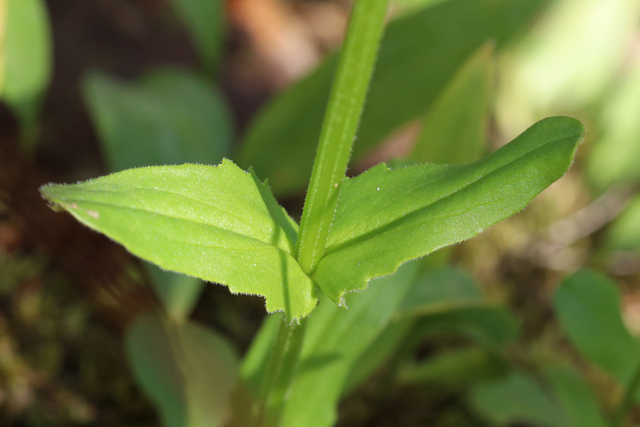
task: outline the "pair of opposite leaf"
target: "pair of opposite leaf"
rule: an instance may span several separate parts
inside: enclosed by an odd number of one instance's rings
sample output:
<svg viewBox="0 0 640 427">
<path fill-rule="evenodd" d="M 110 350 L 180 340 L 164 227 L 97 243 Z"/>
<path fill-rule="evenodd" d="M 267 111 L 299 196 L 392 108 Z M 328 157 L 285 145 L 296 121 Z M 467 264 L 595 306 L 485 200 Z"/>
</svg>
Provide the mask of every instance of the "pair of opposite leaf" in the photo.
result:
<svg viewBox="0 0 640 427">
<path fill-rule="evenodd" d="M 134 254 L 166 269 L 227 285 L 232 292 L 265 296 L 267 311 L 284 311 L 289 322 L 304 317 L 312 311 L 317 303 L 316 285 L 338 304 L 346 292 L 364 289 L 371 279 L 394 273 L 401 264 L 446 246 L 471 238 L 486 228 L 524 208 L 528 202 L 567 171 L 585 131 L 582 123 L 570 117 L 552 117 L 536 123 L 513 141 L 476 162 L 462 165 L 439 165 L 429 163 L 394 169 L 381 164 L 356 177 L 344 179 L 324 256 L 310 276 L 304 273 L 293 256 L 298 226 L 278 204 L 267 185 L 259 180 L 252 171 L 244 172 L 229 160 L 223 160 L 219 166 L 187 165 L 136 168 L 72 185 L 46 185 L 40 190 L 45 198 L 69 212 L 81 222 L 122 244 Z"/>
</svg>

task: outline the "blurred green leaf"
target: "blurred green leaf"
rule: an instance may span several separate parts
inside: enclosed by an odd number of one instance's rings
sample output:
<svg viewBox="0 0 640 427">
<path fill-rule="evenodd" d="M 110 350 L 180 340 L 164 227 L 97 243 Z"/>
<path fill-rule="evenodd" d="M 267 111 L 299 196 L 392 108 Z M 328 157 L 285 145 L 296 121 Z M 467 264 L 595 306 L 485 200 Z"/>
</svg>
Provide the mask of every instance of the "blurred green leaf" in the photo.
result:
<svg viewBox="0 0 640 427">
<path fill-rule="evenodd" d="M 181 274 L 177 274 L 163 270 L 153 264 L 145 263 L 148 272 L 151 277 L 153 287 L 163 303 L 170 317 L 176 321 L 181 322 L 187 319 L 198 299 L 204 286 L 204 282 L 197 278 Z"/>
<path fill-rule="evenodd" d="M 503 308 L 487 305 L 475 307 L 460 308 L 429 315 L 419 320 L 417 334 L 428 334 L 436 332 L 452 332 L 466 335 L 485 346 L 496 349 L 515 339 L 518 333 L 518 326 L 513 316 L 510 312 Z"/>
<path fill-rule="evenodd" d="M 467 273 L 457 268 L 440 266 L 446 263 L 446 259 L 440 259 L 436 262 L 426 263 L 424 258 L 418 265 L 422 268 L 428 268 L 418 274 L 403 301 L 395 312 L 395 321 L 389 325 L 362 355 L 352 369 L 345 390 L 352 390 L 370 376 L 402 343 L 410 332 L 412 337 L 416 335 L 413 331 L 418 317 L 425 315 L 446 314 L 464 307 L 485 305 L 475 282 Z"/>
<path fill-rule="evenodd" d="M 424 120 L 422 132 L 408 159 L 418 162 L 430 162 L 442 164 L 466 163 L 477 160 L 486 149 L 486 139 L 489 108 L 492 97 L 492 86 L 494 75 L 494 45 L 488 42 L 467 59 L 433 103 Z"/>
<path fill-rule="evenodd" d="M 499 426 L 508 426 L 514 423 L 530 423 L 538 427 L 565 427 L 569 425 L 561 409 L 546 391 L 535 381 L 523 373 L 514 371 L 505 379 L 476 387 L 471 391 L 470 398 L 472 405 L 483 417 Z"/>
<path fill-rule="evenodd" d="M 606 245 L 608 249 L 619 249 L 640 251 L 640 196 L 636 196 L 620 215 L 614 219 L 608 231 L 606 241 Z"/>
<path fill-rule="evenodd" d="M 414 13 L 423 9 L 426 7 L 435 5 L 442 2 L 447 0 L 393 0 L 391 4 L 395 15 L 404 15 L 410 13 Z"/>
<path fill-rule="evenodd" d="M 219 63 L 222 52 L 224 31 L 225 27 L 224 16 L 224 5 L 222 0 L 171 0 L 176 11 L 184 23 L 196 46 L 202 62 L 208 71 L 214 71 Z"/>
<path fill-rule="evenodd" d="M 229 414 L 229 400 L 237 378 L 238 364 L 235 352 L 227 341 L 210 330 L 193 323 L 178 325 L 173 324 L 168 320 L 154 314 L 143 314 L 136 319 L 126 332 L 126 342 L 128 355 L 135 377 L 145 392 L 151 399 L 160 413 L 164 427 L 212 427 L 224 425 Z"/>
<path fill-rule="evenodd" d="M 280 322 L 282 322 L 282 317 L 278 312 L 267 316 L 263 321 L 259 330 L 251 343 L 251 346 L 243 359 L 241 369 L 241 378 L 251 386 L 254 390 L 258 391 L 265 375 L 270 351 L 272 347 Z"/>
<path fill-rule="evenodd" d="M 175 69 L 160 69 L 147 74 L 135 84 L 124 83 L 100 73 L 90 73 L 84 81 L 83 93 L 102 143 L 110 169 L 119 170 L 146 165 L 180 164 L 190 162 L 217 164 L 229 153 L 232 135 L 231 117 L 221 96 L 213 85 L 187 71 Z"/>
<path fill-rule="evenodd" d="M 0 38 L 0 98 L 8 104 L 21 123 L 20 136 L 21 148 L 27 153 L 32 152 L 39 133 L 39 116 L 44 93 L 48 86 L 52 72 L 52 40 L 50 26 L 45 5 L 42 0 L 6 0 L 5 33 L 4 44 Z"/>
<path fill-rule="evenodd" d="M 564 279 L 556 293 L 554 304 L 560 321 L 570 340 L 586 358 L 613 376 L 624 386 L 628 386 L 640 364 L 640 342 L 632 336 L 624 325 L 620 309 L 620 299 L 615 284 L 605 277 L 592 271 L 580 271 Z"/>
<path fill-rule="evenodd" d="M 348 310 L 339 307 L 323 297 L 318 307 L 308 319 L 307 334 L 303 346 L 300 367 L 289 392 L 289 399 L 285 405 L 281 427 L 294 426 L 317 427 L 332 426 L 336 419 L 338 403 L 353 365 L 384 330 L 414 280 L 417 267 L 417 263 L 411 263 L 402 267 L 397 274 L 372 282 L 367 292 L 347 295 Z"/>
<path fill-rule="evenodd" d="M 4 87 L 5 79 L 6 48 L 6 24 L 8 20 L 8 0 L 0 0 L 0 97 L 2 96 Z"/>
<path fill-rule="evenodd" d="M 311 278 L 333 300 L 339 303 L 344 293 L 365 288 L 368 280 L 393 273 L 402 263 L 425 255 L 438 249 L 470 238 L 497 222 L 522 210 L 530 200 L 563 175 L 571 165 L 575 151 L 584 134 L 583 123 L 569 117 L 554 117 L 538 122 L 510 143 L 474 163 L 450 166 L 427 164 L 391 170 L 381 164 L 354 178 L 345 180 L 340 191 L 337 209 L 328 240 L 324 256 Z"/>
<path fill-rule="evenodd" d="M 419 316 L 441 312 L 456 308 L 482 303 L 482 297 L 475 281 L 469 274 L 461 269 L 453 267 L 442 267 L 422 274 L 418 277 L 416 284 L 412 286 L 404 300 L 396 312 L 396 316 L 401 317 Z"/>
<path fill-rule="evenodd" d="M 52 59 L 51 32 L 45 4 L 42 0 L 7 0 L 6 31 L 3 49 L 0 53 L 4 62 L 4 81 L 0 80 L 0 95 L 12 106 L 32 101 L 39 97 L 48 85 L 51 75 Z"/>
<path fill-rule="evenodd" d="M 626 76 L 618 83 L 616 88 L 609 94 L 605 102 L 601 118 L 602 128 L 602 135 L 595 139 L 593 147 L 589 154 L 588 171 L 590 180 L 601 190 L 615 183 L 623 182 L 627 184 L 639 182 L 640 176 L 640 170 L 638 166 L 640 162 L 640 121 L 637 116 L 640 111 L 640 58 L 629 68 Z"/>
<path fill-rule="evenodd" d="M 605 427 L 608 425 L 601 413 L 596 399 L 592 392 L 584 381 L 573 369 L 558 365 L 548 367 L 545 371 L 545 376 L 550 382 L 557 400 L 570 422 L 568 425 L 575 427 Z"/>
<path fill-rule="evenodd" d="M 410 334 L 415 323 L 414 319 L 403 319 L 391 322 L 368 347 L 358 358 L 353 364 L 346 381 L 342 393 L 343 396 L 348 395 L 372 376 L 398 349 L 406 338 Z"/>
<path fill-rule="evenodd" d="M 505 365 L 494 352 L 516 337 L 518 330 L 517 324 L 509 312 L 500 307 L 494 307 L 484 301 L 474 280 L 465 272 L 457 268 L 449 267 L 443 267 L 422 272 L 396 313 L 397 318 L 402 322 L 411 319 L 417 320 L 411 334 L 413 346 L 422 341 L 424 336 L 443 332 L 466 335 L 489 349 L 476 348 L 454 349 L 417 364 L 411 362 L 405 365 L 398 374 L 401 382 L 438 382 L 453 387 L 460 387 L 471 381 L 494 377 L 505 372 Z"/>
<path fill-rule="evenodd" d="M 469 386 L 473 382 L 494 378 L 505 373 L 507 368 L 505 364 L 489 351 L 476 347 L 448 350 L 429 358 L 423 362 L 406 366 L 399 371 L 399 381 L 406 383 L 422 383 L 457 388 Z"/>
<path fill-rule="evenodd" d="M 82 223 L 122 244 L 131 252 L 168 270 L 191 275 L 202 279 L 227 285 L 232 291 L 265 296 L 267 311 L 285 311 L 288 321 L 306 316 L 316 306 L 315 287 L 312 281 L 304 274 L 291 254 L 297 233 L 297 225 L 275 201 L 267 185 L 260 182 L 253 173 L 248 174 L 226 159 L 218 166 L 193 165 L 148 167 L 128 170 L 74 185 L 48 185 L 40 189 L 44 197 L 69 212 Z"/>
<path fill-rule="evenodd" d="M 354 150 L 355 159 L 386 137 L 399 126 L 424 114 L 446 83 L 468 57 L 489 39 L 493 40 L 500 46 L 509 39 L 545 4 L 545 0 L 450 0 L 391 22 L 385 33 Z M 280 195 L 299 190 L 308 182 L 336 62 L 335 55 L 311 75 L 286 91 L 267 106 L 248 130 L 238 158 L 241 165 L 254 166 L 259 176 L 269 179 L 275 194 Z"/>
</svg>

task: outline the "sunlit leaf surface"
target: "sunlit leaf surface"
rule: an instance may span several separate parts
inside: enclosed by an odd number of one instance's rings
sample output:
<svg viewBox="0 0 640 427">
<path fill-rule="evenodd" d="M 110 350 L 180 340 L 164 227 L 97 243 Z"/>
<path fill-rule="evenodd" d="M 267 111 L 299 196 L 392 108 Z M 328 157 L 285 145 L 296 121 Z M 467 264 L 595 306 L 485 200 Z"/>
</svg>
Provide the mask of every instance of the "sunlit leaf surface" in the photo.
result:
<svg viewBox="0 0 640 427">
<path fill-rule="evenodd" d="M 398 169 L 389 169 L 383 164 L 344 182 L 339 198 L 338 207 L 329 237 L 324 258 L 320 262 L 312 277 L 328 296 L 338 303 L 346 292 L 365 288 L 369 279 L 391 274 L 403 263 L 449 245 L 471 238 L 489 226 L 520 211 L 537 195 L 566 172 L 571 164 L 578 144 L 582 139 L 584 131 L 582 123 L 570 117 L 554 117 L 538 122 L 510 143 L 480 160 L 470 164 L 448 166 L 433 164 L 425 164 Z"/>
<path fill-rule="evenodd" d="M 212 84 L 193 73 L 183 70 L 171 68 L 162 68 L 147 73 L 136 82 L 127 83 L 100 73 L 90 73 L 84 78 L 83 93 L 100 141 L 106 163 L 112 172 L 134 167 L 188 163 L 193 162 L 211 164 L 217 164 L 228 154 L 232 135 L 231 116 L 221 96 Z M 178 321 L 187 318 L 203 287 L 202 281 L 196 278 L 164 271 L 151 264 L 146 264 L 154 287 L 171 316 Z"/>
<path fill-rule="evenodd" d="M 304 274 L 291 254 L 297 233 L 297 226 L 277 203 L 266 185 L 259 182 L 256 177 L 243 171 L 226 159 L 218 166 L 191 165 L 137 168 L 73 185 L 51 185 L 41 188 L 45 197 L 69 212 L 81 222 L 124 245 L 131 252 L 166 269 L 227 285 L 232 292 L 266 296 L 267 311 L 285 311 L 289 320 L 306 316 L 316 305 L 315 288 L 310 279 Z"/>
</svg>

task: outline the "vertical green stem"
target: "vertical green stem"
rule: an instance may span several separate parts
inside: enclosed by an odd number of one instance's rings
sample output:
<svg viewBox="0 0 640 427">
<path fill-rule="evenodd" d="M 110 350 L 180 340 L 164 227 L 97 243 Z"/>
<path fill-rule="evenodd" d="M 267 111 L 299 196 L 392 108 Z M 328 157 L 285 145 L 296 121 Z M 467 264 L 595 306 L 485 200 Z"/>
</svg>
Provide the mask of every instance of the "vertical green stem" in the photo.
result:
<svg viewBox="0 0 640 427">
<path fill-rule="evenodd" d="M 352 148 L 365 100 L 384 26 L 384 21 L 388 0 L 355 0 L 346 37 L 342 49 L 324 121 L 310 183 L 305 202 L 296 248 L 298 262 L 304 271 L 309 274 L 314 270 L 324 253 L 326 242 L 336 205 L 341 182 L 345 175 Z"/>
<path fill-rule="evenodd" d="M 336 204 L 341 182 L 344 177 L 373 69 L 383 31 L 388 0 L 354 0 L 349 26 L 341 54 L 329 101 L 303 212 L 296 248 L 296 256 L 303 270 L 308 273 L 312 272 L 323 255 L 329 230 Z M 290 326 L 282 322 L 277 332 L 260 393 L 258 417 L 262 425 L 278 417 L 299 360 L 307 322 L 303 321 L 299 326 Z"/>
<path fill-rule="evenodd" d="M 303 319 L 300 325 L 289 325 L 284 320 L 280 322 L 276 335 L 275 340 L 269 359 L 264 380 L 261 386 L 258 413 L 258 419 L 261 425 L 269 425 L 271 420 L 276 419 L 284 402 L 285 397 L 298 364 L 307 322 Z"/>
<path fill-rule="evenodd" d="M 282 353 L 282 361 L 277 378 L 272 389 L 271 405 L 279 413 L 289 389 L 295 372 L 299 363 L 301 350 L 305 335 L 307 322 L 303 319 L 300 325 L 296 325 L 286 326 L 287 330 L 286 343 Z"/>
</svg>

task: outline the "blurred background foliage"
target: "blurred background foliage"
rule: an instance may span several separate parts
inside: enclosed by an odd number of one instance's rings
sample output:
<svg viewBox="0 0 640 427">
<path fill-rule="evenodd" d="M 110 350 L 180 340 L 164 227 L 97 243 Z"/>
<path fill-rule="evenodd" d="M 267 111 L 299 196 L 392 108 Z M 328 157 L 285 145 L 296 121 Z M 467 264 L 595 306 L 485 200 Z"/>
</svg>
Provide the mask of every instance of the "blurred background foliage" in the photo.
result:
<svg viewBox="0 0 640 427">
<path fill-rule="evenodd" d="M 640 3 L 636 0 L 394 0 L 350 169 L 354 175 L 381 161 L 400 166 L 412 162 L 465 163 L 497 148 L 543 117 L 566 113 L 584 121 L 589 131 L 571 171 L 519 214 L 466 243 L 440 251 L 374 284 L 367 294 L 351 296 L 347 313 L 326 302 L 312 315 L 303 371 L 285 416 L 307 426 L 304 415 L 318 414 L 314 425 L 329 425 L 339 400 L 338 425 L 616 426 L 640 424 L 640 120 Z M 216 425 L 242 425 L 241 414 L 230 408 L 247 398 L 234 385 L 258 381 L 276 321 L 270 316 L 251 345 L 265 315 L 262 300 L 141 264 L 116 245 L 46 207 L 36 189 L 46 181 L 70 182 L 136 166 L 192 162 L 215 164 L 227 156 L 245 168 L 253 166 L 290 212 L 299 214 L 329 90 L 335 58 L 348 17 L 349 1 L 335 0 L 0 0 L 0 425 L 158 425 L 175 426 Z M 328 361 L 313 368 L 315 358 L 324 354 Z"/>
</svg>

